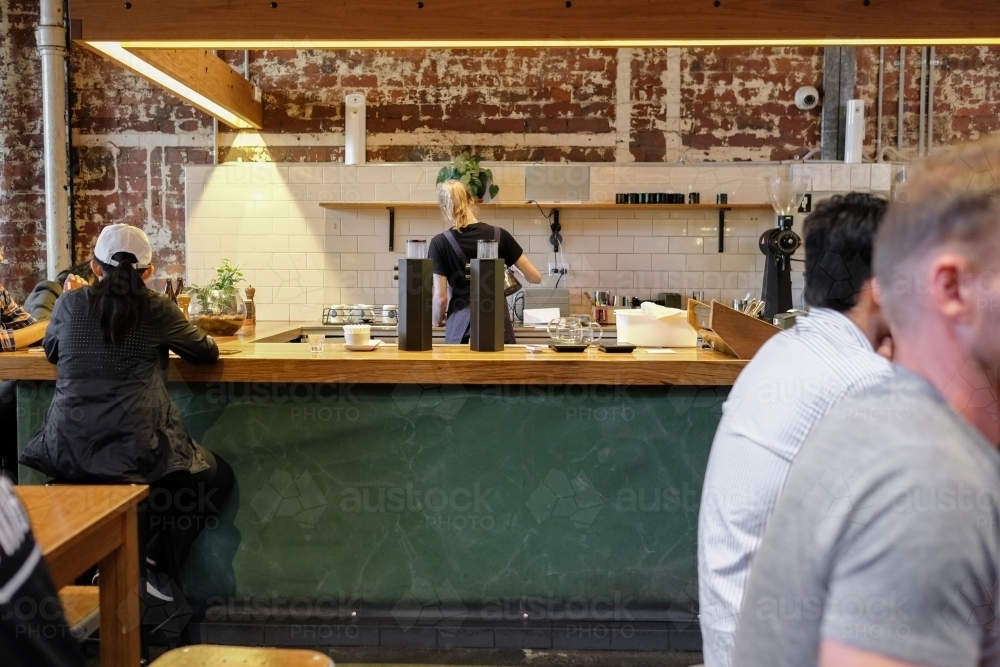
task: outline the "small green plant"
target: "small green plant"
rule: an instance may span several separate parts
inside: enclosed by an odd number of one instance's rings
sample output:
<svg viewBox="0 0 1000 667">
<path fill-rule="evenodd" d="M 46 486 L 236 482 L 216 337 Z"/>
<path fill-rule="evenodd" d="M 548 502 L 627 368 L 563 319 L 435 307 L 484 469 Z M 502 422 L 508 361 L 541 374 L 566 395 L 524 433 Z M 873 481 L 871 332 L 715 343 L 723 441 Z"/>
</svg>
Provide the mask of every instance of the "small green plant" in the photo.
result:
<svg viewBox="0 0 1000 667">
<path fill-rule="evenodd" d="M 227 259 L 222 259 L 222 265 L 216 269 L 216 278 L 205 286 L 191 285 L 186 291 L 197 299 L 202 312 L 210 312 L 217 309 L 235 308 L 238 294 L 237 285 L 243 281 L 243 274 L 238 265 L 234 265 Z"/>
<path fill-rule="evenodd" d="M 476 199 L 485 199 L 488 192 L 490 200 L 499 194 L 499 188 L 493 181 L 493 175 L 491 170 L 480 167 L 482 157 L 478 155 L 472 155 L 468 149 L 454 157 L 451 164 L 442 168 L 437 175 L 436 185 L 449 180 L 458 180 L 462 182 Z"/>
</svg>

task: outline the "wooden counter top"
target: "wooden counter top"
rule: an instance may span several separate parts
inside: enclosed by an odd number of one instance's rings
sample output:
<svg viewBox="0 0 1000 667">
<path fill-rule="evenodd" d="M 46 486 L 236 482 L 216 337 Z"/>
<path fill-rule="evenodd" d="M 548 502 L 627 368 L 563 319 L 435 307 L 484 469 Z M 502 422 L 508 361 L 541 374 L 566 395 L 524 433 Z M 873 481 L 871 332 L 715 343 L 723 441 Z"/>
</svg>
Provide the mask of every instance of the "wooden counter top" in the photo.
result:
<svg viewBox="0 0 1000 667">
<path fill-rule="evenodd" d="M 320 382 L 374 384 L 522 384 L 655 385 L 731 385 L 748 361 L 732 358 L 711 350 L 678 347 L 673 354 L 652 354 L 640 351 L 629 354 L 611 354 L 595 351 L 584 353 L 528 352 L 524 347 L 510 346 L 500 353 L 474 353 L 466 346 L 437 345 L 430 352 L 401 352 L 395 346 L 385 345 L 372 352 L 350 352 L 341 344 L 328 343 L 323 354 L 312 355 L 307 344 L 263 342 L 257 340 L 294 340 L 305 323 L 263 323 L 234 337 L 217 339 L 222 349 L 238 349 L 238 353 L 222 356 L 216 365 L 195 366 L 176 358 L 171 358 L 170 379 L 191 382 Z M 43 354 L 28 352 L 0 353 L 0 379 L 56 380 L 56 367 L 48 363 Z"/>
</svg>

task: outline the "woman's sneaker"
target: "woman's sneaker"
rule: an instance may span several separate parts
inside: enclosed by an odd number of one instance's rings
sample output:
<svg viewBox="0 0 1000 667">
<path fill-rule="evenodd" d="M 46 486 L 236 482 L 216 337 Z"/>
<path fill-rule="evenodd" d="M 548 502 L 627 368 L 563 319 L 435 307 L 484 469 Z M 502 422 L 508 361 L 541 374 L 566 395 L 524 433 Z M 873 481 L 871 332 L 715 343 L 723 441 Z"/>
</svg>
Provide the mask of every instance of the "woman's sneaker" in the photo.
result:
<svg viewBox="0 0 1000 667">
<path fill-rule="evenodd" d="M 146 593 L 165 602 L 172 602 L 174 599 L 171 585 L 171 581 L 168 575 L 161 571 L 147 567 L 146 572 L 147 577 L 146 582 Z"/>
</svg>

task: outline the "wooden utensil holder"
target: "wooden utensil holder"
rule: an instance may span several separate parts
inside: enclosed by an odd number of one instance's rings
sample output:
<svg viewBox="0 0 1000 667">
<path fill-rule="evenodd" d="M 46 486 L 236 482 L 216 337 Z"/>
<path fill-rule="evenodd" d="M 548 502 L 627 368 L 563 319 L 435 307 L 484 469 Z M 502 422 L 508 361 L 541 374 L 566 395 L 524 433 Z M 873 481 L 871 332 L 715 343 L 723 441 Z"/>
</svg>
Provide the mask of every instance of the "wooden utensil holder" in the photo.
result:
<svg viewBox="0 0 1000 667">
<path fill-rule="evenodd" d="M 698 326 L 695 307 L 706 305 L 691 298 L 688 303 L 688 311 L 687 315 L 689 324 L 696 329 L 705 341 L 712 345 L 713 349 L 740 359 L 749 359 L 774 335 L 782 330 L 770 323 L 745 314 L 720 302 L 713 300 L 710 305 L 711 311 L 708 330 Z"/>
</svg>

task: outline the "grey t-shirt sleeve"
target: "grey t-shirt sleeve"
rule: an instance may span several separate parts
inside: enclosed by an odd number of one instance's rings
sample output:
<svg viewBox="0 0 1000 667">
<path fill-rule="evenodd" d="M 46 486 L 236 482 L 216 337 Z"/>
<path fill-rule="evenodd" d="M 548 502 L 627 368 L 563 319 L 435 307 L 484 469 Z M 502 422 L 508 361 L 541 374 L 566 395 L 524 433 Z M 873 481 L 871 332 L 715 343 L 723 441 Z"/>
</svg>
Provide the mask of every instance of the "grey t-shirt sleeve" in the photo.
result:
<svg viewBox="0 0 1000 667">
<path fill-rule="evenodd" d="M 954 485 L 955 476 L 948 473 L 949 463 L 929 455 L 908 453 L 904 462 L 898 452 L 843 483 L 851 500 L 845 523 L 836 522 L 840 534 L 830 576 L 821 634 L 825 638 L 907 662 L 960 667 L 991 663 L 982 656 L 983 646 L 994 646 L 997 624 L 994 614 L 997 591 L 996 554 L 990 553 L 997 540 L 996 489 Z"/>
</svg>

